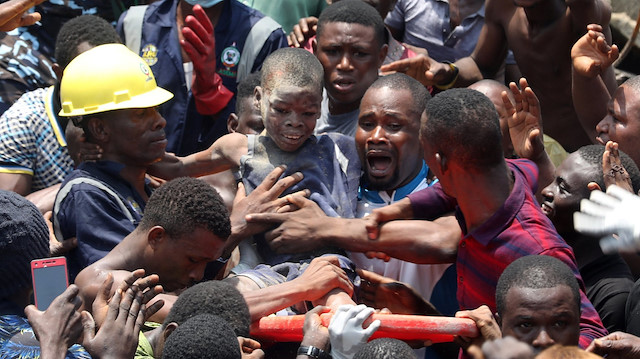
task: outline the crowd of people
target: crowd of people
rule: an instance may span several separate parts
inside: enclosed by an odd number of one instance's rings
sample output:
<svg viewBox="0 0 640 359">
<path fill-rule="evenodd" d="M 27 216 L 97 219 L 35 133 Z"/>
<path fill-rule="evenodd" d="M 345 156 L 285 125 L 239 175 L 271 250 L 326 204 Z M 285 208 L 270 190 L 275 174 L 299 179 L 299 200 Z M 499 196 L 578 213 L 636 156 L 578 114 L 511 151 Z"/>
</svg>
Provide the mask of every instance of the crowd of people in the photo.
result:
<svg viewBox="0 0 640 359">
<path fill-rule="evenodd" d="M 616 85 L 613 64 L 619 54 L 608 27 L 612 9 L 606 0 L 465 0 L 446 2 L 431 0 L 364 1 L 360 0 L 219 0 L 79 1 L 8 0 L 0 4 L 1 43 L 25 49 L 0 53 L 0 266 L 0 358 L 432 358 L 542 358 L 579 357 L 640 358 L 640 225 L 633 215 L 640 208 L 640 75 Z M 476 336 L 453 332 L 452 343 L 428 337 L 410 340 L 386 326 L 382 338 L 371 340 L 394 314 L 448 318 L 475 325 Z M 51 257 L 65 257 L 69 286 L 47 307 L 35 307 L 31 262 Z M 304 315 L 304 324 L 291 320 L 301 339 L 293 342 L 276 332 L 264 337 L 261 318 Z"/>
</svg>

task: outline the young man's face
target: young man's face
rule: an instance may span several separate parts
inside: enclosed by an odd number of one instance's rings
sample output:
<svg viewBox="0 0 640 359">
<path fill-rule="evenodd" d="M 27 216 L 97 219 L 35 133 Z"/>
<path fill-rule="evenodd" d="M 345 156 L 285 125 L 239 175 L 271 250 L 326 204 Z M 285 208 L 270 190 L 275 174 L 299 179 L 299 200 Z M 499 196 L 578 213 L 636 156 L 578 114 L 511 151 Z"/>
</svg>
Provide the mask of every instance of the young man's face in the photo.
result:
<svg viewBox="0 0 640 359">
<path fill-rule="evenodd" d="M 412 111 L 413 106 L 411 93 L 407 90 L 392 90 L 387 87 L 368 90 L 362 100 L 355 138 L 358 151 L 369 187 L 378 190 L 394 190 L 411 181 L 419 172 L 422 167 L 422 149 L 419 142 L 420 116 Z"/>
<path fill-rule="evenodd" d="M 355 23 L 330 22 L 324 24 L 321 33 L 317 36 L 314 52 L 324 69 L 324 80 L 332 109 L 332 113 L 344 113 L 352 111 L 358 108 L 361 99 L 367 89 L 378 77 L 378 70 L 385 58 L 387 45 L 378 44 L 374 28 Z"/>
<path fill-rule="evenodd" d="M 167 143 L 164 128 L 166 124 L 165 120 L 158 112 L 155 107 L 150 108 L 132 109 L 117 110 L 107 113 L 102 117 L 107 126 L 111 129 L 109 145 L 109 151 L 114 157 L 110 159 L 126 164 L 141 165 L 148 165 L 157 161 L 164 155 Z"/>
<path fill-rule="evenodd" d="M 282 151 L 292 152 L 300 148 L 313 133 L 316 122 L 320 115 L 322 98 L 321 91 L 315 87 L 301 87 L 290 85 L 280 85 L 271 90 L 258 87 L 256 91 L 256 99 L 260 104 L 261 113 L 267 134 Z"/>
<path fill-rule="evenodd" d="M 173 291 L 187 287 L 202 279 L 204 275 L 205 268 L 208 263 L 217 259 L 221 256 L 224 248 L 224 240 L 206 229 L 197 227 L 190 233 L 181 238 L 171 238 L 165 237 L 163 242 L 154 254 L 156 261 L 156 272 L 160 278 L 160 282 L 166 291 Z"/>
<path fill-rule="evenodd" d="M 597 124 L 596 129 L 598 134 L 597 139 L 603 145 L 610 140 L 619 143 L 619 149 L 625 152 L 633 159 L 636 164 L 640 164 L 640 141 L 638 141 L 640 134 L 640 94 L 636 92 L 631 88 L 622 84 L 615 92 L 613 97 L 608 105 L 608 115 Z"/>
<path fill-rule="evenodd" d="M 574 232 L 573 223 L 573 213 L 579 210 L 580 200 L 589 197 L 590 192 L 587 186 L 597 175 L 595 171 L 600 169 L 588 163 L 576 152 L 574 152 L 566 158 L 556 170 L 556 176 L 554 181 L 542 190 L 544 201 L 541 206 L 542 210 L 552 221 L 558 232 L 562 234 Z"/>
<path fill-rule="evenodd" d="M 574 346 L 578 344 L 580 332 L 580 312 L 578 304 L 570 288 L 564 284 L 555 287 L 535 289 L 531 288 L 513 287 L 509 289 L 506 295 L 504 312 L 501 317 L 501 329 L 504 336 L 512 336 L 533 346 L 535 350 L 540 351 L 555 344 Z"/>
</svg>

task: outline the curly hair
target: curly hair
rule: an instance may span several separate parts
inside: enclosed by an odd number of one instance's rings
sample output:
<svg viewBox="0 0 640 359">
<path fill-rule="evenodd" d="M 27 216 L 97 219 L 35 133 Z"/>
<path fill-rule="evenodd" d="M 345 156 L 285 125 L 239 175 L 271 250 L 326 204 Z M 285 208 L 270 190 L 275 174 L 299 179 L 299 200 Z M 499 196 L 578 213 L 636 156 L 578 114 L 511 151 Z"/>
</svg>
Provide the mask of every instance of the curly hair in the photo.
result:
<svg viewBox="0 0 640 359">
<path fill-rule="evenodd" d="M 206 359 L 241 359 L 241 354 L 237 338 L 229 324 L 222 318 L 216 315 L 204 314 L 200 314 L 179 325 L 167 338 L 162 354 L 162 358 L 181 359 L 201 358 Z"/>
<path fill-rule="evenodd" d="M 61 28 L 56 38 L 55 51 L 55 57 L 58 64 L 63 70 L 78 54 L 78 46 L 84 42 L 94 47 L 100 45 L 112 43 L 121 43 L 121 39 L 111 24 L 105 20 L 97 16 L 91 15 L 83 15 L 72 19 L 65 23 Z"/>
<path fill-rule="evenodd" d="M 231 229 L 228 211 L 221 197 L 215 189 L 203 181 L 195 178 L 183 177 L 169 181 L 153 192 L 146 205 L 142 219 L 139 225 L 140 230 L 147 230 L 157 225 L 163 227 L 170 238 L 177 239 L 192 232 L 196 228 L 203 228 L 210 231 L 220 238 L 225 239 L 230 235 Z"/>
<path fill-rule="evenodd" d="M 249 327 L 251 323 L 250 315 L 248 307 L 241 293 L 232 285 L 226 282 L 214 280 L 197 284 L 184 291 L 175 302 L 165 320 L 163 326 L 173 321 L 180 325 L 190 318 L 199 314 L 211 314 L 220 316 L 230 324 L 237 336 L 249 337 Z"/>
</svg>

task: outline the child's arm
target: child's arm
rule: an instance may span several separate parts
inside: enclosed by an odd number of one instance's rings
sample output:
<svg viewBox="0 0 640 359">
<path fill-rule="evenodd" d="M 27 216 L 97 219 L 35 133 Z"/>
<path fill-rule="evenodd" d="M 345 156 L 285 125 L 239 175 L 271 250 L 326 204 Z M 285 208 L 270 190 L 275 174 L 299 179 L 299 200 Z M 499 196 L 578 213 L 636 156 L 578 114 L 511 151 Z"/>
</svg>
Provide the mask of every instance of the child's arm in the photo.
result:
<svg viewBox="0 0 640 359">
<path fill-rule="evenodd" d="M 161 161 L 153 165 L 149 168 L 148 173 L 154 176 L 169 180 L 174 178 L 187 176 L 192 177 L 196 177 L 219 172 L 230 169 L 237 169 L 240 164 L 240 158 L 247 153 L 247 136 L 237 133 L 231 133 L 220 138 L 216 141 L 207 149 L 190 155 L 185 157 L 178 157 L 172 154 L 166 154 Z"/>
</svg>

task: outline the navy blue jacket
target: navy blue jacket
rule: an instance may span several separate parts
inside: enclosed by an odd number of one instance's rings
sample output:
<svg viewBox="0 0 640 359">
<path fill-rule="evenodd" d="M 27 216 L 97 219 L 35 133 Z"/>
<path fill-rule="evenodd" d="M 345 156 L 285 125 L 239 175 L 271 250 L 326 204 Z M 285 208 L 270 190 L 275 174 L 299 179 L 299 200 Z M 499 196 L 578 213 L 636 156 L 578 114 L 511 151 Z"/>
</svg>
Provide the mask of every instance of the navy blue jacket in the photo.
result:
<svg viewBox="0 0 640 359">
<path fill-rule="evenodd" d="M 176 23 L 176 11 L 178 0 L 163 0 L 151 4 L 145 13 L 140 47 L 140 54 L 150 65 L 159 86 L 174 93 L 174 98 L 160 106 L 160 112 L 167 122 L 166 131 L 168 142 L 167 151 L 181 155 L 185 155 L 208 148 L 216 139 L 227 133 L 226 121 L 230 113 L 235 112 L 235 95 L 223 111 L 213 116 L 203 116 L 197 112 L 192 94 L 187 89 Z M 241 54 L 248 34 L 254 24 L 265 16 L 257 10 L 250 8 L 235 0 L 225 0 L 223 10 L 215 29 L 217 70 L 223 81 L 224 86 L 235 94 L 237 86 L 235 61 L 239 61 L 239 56 L 225 66 L 223 55 L 227 56 L 231 53 Z M 252 72 L 259 71 L 265 58 L 272 52 L 287 45 L 286 35 L 280 28 L 271 33 L 255 60 Z M 118 23 L 117 30 L 124 39 L 123 21 L 124 13 Z"/>
</svg>

